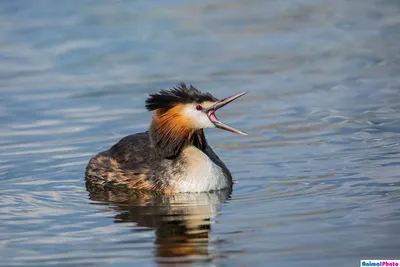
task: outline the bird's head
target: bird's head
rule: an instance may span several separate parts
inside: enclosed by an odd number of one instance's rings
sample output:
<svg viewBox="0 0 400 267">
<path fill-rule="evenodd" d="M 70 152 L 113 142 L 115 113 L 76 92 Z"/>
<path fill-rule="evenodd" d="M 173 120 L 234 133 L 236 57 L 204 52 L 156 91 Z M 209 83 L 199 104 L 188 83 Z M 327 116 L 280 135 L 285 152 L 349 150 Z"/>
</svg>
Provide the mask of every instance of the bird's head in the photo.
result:
<svg viewBox="0 0 400 267">
<path fill-rule="evenodd" d="M 242 135 L 247 135 L 247 134 L 224 123 L 218 120 L 215 114 L 216 111 L 236 99 L 246 94 L 246 92 L 235 94 L 220 101 L 209 93 L 204 93 L 192 86 L 187 87 L 183 82 L 182 84 L 169 90 L 162 90 L 156 94 L 151 94 L 146 101 L 146 108 L 150 111 L 155 110 L 155 118 L 157 121 L 167 123 L 174 126 L 174 127 L 195 130 L 206 128 L 218 128 Z"/>
<path fill-rule="evenodd" d="M 217 110 L 243 95 L 246 94 L 245 92 L 236 94 L 221 100 L 219 100 L 209 93 L 204 93 L 192 86 L 187 86 L 182 83 L 180 85 L 169 90 L 162 90 L 155 94 L 151 94 L 146 101 L 146 108 L 150 111 L 154 111 L 152 125 L 150 130 L 158 137 L 157 140 L 162 143 L 171 142 L 179 143 L 179 140 L 189 139 L 198 133 L 203 134 L 202 129 L 207 128 L 218 128 L 242 135 L 247 135 L 247 134 L 224 123 L 218 120 L 215 114 Z"/>
</svg>

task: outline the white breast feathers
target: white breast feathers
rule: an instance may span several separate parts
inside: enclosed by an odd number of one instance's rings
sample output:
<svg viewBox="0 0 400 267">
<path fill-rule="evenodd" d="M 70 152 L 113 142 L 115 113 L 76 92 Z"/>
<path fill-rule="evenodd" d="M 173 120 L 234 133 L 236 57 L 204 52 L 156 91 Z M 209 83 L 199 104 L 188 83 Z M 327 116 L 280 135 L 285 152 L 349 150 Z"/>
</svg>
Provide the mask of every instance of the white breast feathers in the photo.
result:
<svg viewBox="0 0 400 267">
<path fill-rule="evenodd" d="M 184 174 L 181 178 L 176 180 L 176 184 L 173 186 L 180 192 L 205 192 L 227 188 L 229 184 L 228 180 L 222 169 L 211 160 L 207 155 L 197 148 L 193 146 L 189 146 L 182 151 L 185 161 L 185 170 Z"/>
</svg>

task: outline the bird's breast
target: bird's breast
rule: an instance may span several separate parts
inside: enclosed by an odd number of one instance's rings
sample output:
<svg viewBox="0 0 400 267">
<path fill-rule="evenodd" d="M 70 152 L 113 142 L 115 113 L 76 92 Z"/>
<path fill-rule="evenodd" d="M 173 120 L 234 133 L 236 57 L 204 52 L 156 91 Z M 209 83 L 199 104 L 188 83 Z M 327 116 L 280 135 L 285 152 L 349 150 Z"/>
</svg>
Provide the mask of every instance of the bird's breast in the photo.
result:
<svg viewBox="0 0 400 267">
<path fill-rule="evenodd" d="M 204 152 L 193 146 L 189 146 L 182 151 L 182 157 L 183 161 L 182 172 L 179 178 L 175 180 L 173 187 L 180 192 L 203 192 L 222 189 L 230 186 L 228 176 L 221 167 L 214 163 Z"/>
</svg>

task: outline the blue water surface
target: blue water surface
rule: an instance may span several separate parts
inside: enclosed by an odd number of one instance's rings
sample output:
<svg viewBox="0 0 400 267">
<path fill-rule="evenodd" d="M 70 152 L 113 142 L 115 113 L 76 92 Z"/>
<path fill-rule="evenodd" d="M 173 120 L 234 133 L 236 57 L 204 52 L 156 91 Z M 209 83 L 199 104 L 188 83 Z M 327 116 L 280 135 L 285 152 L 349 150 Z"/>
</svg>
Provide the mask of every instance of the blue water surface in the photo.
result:
<svg viewBox="0 0 400 267">
<path fill-rule="evenodd" d="M 0 266 L 293 266 L 358 266 L 360 259 L 400 259 L 400 2 L 396 0 L 373 0 L 189 1 L 93 1 L 2 0 L 0 7 Z M 232 192 L 169 196 L 135 195 L 116 192 L 89 194 L 85 188 L 84 171 L 90 157 L 108 148 L 123 136 L 147 129 L 152 116 L 143 108 L 147 95 L 163 88 L 170 88 L 182 80 L 221 98 L 237 92 L 248 91 L 247 95 L 218 113 L 220 119 L 249 133 L 245 137 L 214 129 L 206 130 L 209 142 L 231 170 L 236 181 Z"/>
</svg>

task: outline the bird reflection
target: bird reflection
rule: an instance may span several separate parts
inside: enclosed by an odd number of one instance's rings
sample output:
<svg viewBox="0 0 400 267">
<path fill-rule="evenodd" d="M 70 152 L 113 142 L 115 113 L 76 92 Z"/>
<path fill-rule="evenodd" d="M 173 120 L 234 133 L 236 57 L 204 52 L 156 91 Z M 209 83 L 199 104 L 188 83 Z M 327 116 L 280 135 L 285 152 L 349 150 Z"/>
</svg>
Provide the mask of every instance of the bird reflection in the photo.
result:
<svg viewBox="0 0 400 267">
<path fill-rule="evenodd" d="M 199 193 L 168 195 L 164 195 L 151 192 L 130 191 L 113 188 L 109 190 L 100 190 L 87 186 L 90 200 L 107 202 L 119 214 L 115 215 L 115 223 L 121 223 L 132 222 L 141 227 L 145 227 L 154 229 L 156 234 L 155 247 L 155 256 L 160 263 L 174 263 L 167 260 L 167 258 L 176 257 L 181 258 L 191 256 L 208 256 L 208 245 L 212 219 L 217 213 L 222 203 L 226 201 L 230 196 L 231 190 L 226 190 L 207 193 Z"/>
</svg>

